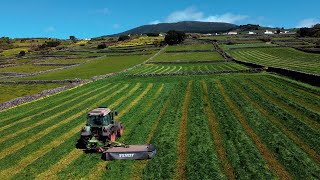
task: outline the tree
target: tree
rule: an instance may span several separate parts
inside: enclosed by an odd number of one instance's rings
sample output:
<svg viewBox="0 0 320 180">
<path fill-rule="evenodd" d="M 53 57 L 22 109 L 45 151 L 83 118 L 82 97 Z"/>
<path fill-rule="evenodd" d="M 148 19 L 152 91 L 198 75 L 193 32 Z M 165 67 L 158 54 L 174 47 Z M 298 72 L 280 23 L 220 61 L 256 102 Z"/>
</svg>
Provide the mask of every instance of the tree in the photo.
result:
<svg viewBox="0 0 320 180">
<path fill-rule="evenodd" d="M 319 39 L 316 43 L 316 48 L 320 48 L 320 41 Z"/>
<path fill-rule="evenodd" d="M 21 57 L 25 56 L 26 52 L 22 50 L 23 51 L 20 51 L 18 56 Z"/>
<path fill-rule="evenodd" d="M 78 39 L 74 36 L 70 36 L 69 39 L 73 42 L 75 43 L 77 40 Z"/>
<path fill-rule="evenodd" d="M 281 30 L 279 29 L 277 29 L 276 32 L 278 34 L 280 34 Z"/>
<path fill-rule="evenodd" d="M 178 44 L 184 41 L 184 40 L 186 36 L 186 34 L 185 33 L 180 31 L 171 30 L 169 31 L 168 31 L 166 36 L 165 37 L 165 42 L 170 45 Z"/>
<path fill-rule="evenodd" d="M 97 47 L 97 49 L 105 49 L 107 47 L 106 44 L 99 44 Z"/>
</svg>

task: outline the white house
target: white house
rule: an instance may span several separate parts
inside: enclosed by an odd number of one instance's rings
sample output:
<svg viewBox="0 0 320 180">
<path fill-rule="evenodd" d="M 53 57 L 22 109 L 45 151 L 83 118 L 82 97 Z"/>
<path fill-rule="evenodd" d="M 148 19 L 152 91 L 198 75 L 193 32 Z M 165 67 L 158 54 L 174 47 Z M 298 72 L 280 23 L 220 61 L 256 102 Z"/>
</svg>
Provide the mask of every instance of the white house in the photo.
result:
<svg viewBox="0 0 320 180">
<path fill-rule="evenodd" d="M 274 34 L 274 32 L 267 30 L 263 33 L 266 34 Z"/>
<path fill-rule="evenodd" d="M 249 35 L 255 35 L 257 33 L 249 31 L 248 34 Z"/>
<path fill-rule="evenodd" d="M 239 33 L 235 32 L 229 32 L 226 34 L 231 35 L 237 35 Z"/>
</svg>

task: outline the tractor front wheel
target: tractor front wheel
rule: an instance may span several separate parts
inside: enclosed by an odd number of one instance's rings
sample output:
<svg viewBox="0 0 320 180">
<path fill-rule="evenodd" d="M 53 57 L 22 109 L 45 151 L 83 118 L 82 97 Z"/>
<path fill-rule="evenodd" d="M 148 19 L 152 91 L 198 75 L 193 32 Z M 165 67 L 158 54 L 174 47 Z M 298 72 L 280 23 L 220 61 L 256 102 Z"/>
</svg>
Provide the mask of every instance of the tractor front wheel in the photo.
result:
<svg viewBox="0 0 320 180">
<path fill-rule="evenodd" d="M 123 135 L 123 130 L 124 132 L 122 125 L 118 131 L 117 130 L 117 135 L 118 137 L 122 137 Z"/>
<path fill-rule="evenodd" d="M 111 142 L 115 142 L 116 140 L 116 133 L 114 131 L 110 136 L 110 140 Z"/>
</svg>

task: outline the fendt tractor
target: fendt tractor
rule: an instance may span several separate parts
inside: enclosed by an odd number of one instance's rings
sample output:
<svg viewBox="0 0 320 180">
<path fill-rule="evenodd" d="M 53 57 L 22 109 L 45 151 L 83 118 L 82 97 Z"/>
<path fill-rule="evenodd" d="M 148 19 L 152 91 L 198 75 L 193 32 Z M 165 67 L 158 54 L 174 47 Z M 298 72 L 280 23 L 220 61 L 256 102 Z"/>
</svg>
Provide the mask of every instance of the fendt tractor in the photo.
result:
<svg viewBox="0 0 320 180">
<path fill-rule="evenodd" d="M 115 116 L 117 116 L 117 111 L 113 111 L 106 107 L 99 107 L 89 112 L 87 116 L 87 121 L 86 125 L 82 128 L 80 133 L 81 137 L 77 142 L 76 146 L 78 149 L 82 149 L 87 152 L 93 152 L 102 153 L 102 159 L 106 160 L 123 159 L 151 159 L 155 155 L 156 151 L 155 146 L 151 144 L 145 145 L 128 145 L 117 142 L 116 143 L 116 139 L 122 137 L 124 130 L 123 126 L 121 122 L 115 122 Z"/>
</svg>

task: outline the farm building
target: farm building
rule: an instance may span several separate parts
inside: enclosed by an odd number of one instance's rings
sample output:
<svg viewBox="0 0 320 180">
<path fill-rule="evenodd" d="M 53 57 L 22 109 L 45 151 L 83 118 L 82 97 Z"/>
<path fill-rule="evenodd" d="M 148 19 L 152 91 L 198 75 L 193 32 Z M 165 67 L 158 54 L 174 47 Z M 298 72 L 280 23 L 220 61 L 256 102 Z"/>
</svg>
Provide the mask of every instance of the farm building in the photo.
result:
<svg viewBox="0 0 320 180">
<path fill-rule="evenodd" d="M 266 34 L 274 34 L 274 32 L 267 30 L 263 33 Z"/>
<path fill-rule="evenodd" d="M 226 34 L 231 35 L 237 35 L 239 33 L 235 32 L 229 32 Z"/>
<path fill-rule="evenodd" d="M 248 32 L 248 35 L 254 35 L 258 33 L 253 32 L 249 31 L 251 32 Z"/>
</svg>

